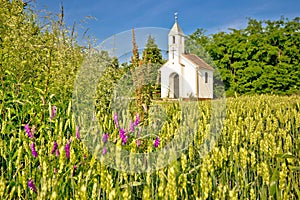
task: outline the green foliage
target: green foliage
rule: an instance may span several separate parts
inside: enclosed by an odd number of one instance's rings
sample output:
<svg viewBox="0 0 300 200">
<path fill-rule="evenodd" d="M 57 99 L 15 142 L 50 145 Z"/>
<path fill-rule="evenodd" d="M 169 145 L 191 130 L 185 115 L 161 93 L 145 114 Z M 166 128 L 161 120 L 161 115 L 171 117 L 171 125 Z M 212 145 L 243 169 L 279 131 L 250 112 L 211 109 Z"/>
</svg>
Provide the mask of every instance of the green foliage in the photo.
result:
<svg viewBox="0 0 300 200">
<path fill-rule="evenodd" d="M 50 18 L 45 23 L 51 24 L 47 28 L 38 22 L 36 12 L 30 10 L 29 8 L 25 9 L 25 4 L 21 1 L 17 0 L 15 1 L 1 0 L 0 17 L 0 44 L 1 48 L 0 61 L 0 88 L 2 109 L 6 109 L 10 108 L 17 112 L 21 110 L 29 110 L 34 109 L 34 113 L 43 109 L 46 113 L 48 108 L 48 103 L 63 104 L 66 99 L 71 99 L 73 84 L 77 69 L 80 65 L 83 56 L 81 47 L 76 44 L 75 39 L 59 17 L 59 19 Z M 21 122 L 27 121 L 29 116 L 25 115 Z"/>
<path fill-rule="evenodd" d="M 300 78 L 299 57 L 300 35 L 299 31 L 300 27 L 300 18 L 298 17 L 292 20 L 281 18 L 280 20 L 272 21 L 268 20 L 262 21 L 258 21 L 254 19 L 249 19 L 247 28 L 237 30 L 231 28 L 229 33 L 221 32 L 214 34 L 209 37 L 204 35 L 203 30 L 199 29 L 193 34 L 188 37 L 197 42 L 197 44 L 202 45 L 209 54 L 220 72 L 226 89 L 227 95 L 233 95 L 234 93 L 243 94 L 265 93 L 280 94 L 288 94 L 299 93 L 300 87 L 299 76 Z M 200 52 L 204 57 L 208 56 Z"/>
<path fill-rule="evenodd" d="M 105 70 L 102 74 L 100 78 L 99 83 L 97 86 L 95 104 L 96 109 L 102 113 L 104 115 L 111 115 L 112 113 L 112 109 L 111 104 L 113 100 L 113 96 L 115 92 L 114 90 L 116 89 L 116 85 L 120 79 L 123 75 L 126 69 L 123 69 L 119 68 L 119 64 L 117 58 L 111 58 L 109 57 L 107 52 L 101 52 L 99 57 L 100 57 L 99 61 L 101 62 L 105 62 Z"/>
</svg>

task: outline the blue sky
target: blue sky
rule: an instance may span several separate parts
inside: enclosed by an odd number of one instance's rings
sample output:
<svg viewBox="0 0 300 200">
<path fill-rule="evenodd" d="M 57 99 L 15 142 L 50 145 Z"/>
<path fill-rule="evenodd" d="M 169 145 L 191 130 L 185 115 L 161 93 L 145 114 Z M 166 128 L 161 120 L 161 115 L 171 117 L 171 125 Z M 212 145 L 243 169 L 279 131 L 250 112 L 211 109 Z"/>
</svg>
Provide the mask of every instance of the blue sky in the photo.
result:
<svg viewBox="0 0 300 200">
<path fill-rule="evenodd" d="M 87 29 L 89 29 L 87 33 L 95 37 L 98 43 L 115 34 L 134 28 L 150 27 L 171 28 L 174 22 L 174 13 L 178 12 L 179 23 L 185 34 L 192 34 L 198 27 L 207 30 L 207 34 L 211 33 L 215 33 L 219 31 L 225 31 L 229 28 L 242 28 L 246 26 L 247 22 L 247 17 L 258 19 L 269 19 L 274 20 L 278 19 L 282 16 L 292 19 L 300 15 L 300 0 L 212 0 L 208 1 L 194 0 L 98 0 L 41 0 L 37 2 L 37 9 L 46 9 L 51 12 L 57 13 L 60 9 L 60 4 L 62 1 L 65 12 L 65 20 L 68 25 L 72 25 L 74 22 L 79 23 L 88 16 L 92 16 L 96 19 L 87 20 L 87 23 L 82 24 L 83 28 L 77 28 L 80 35 Z"/>
</svg>

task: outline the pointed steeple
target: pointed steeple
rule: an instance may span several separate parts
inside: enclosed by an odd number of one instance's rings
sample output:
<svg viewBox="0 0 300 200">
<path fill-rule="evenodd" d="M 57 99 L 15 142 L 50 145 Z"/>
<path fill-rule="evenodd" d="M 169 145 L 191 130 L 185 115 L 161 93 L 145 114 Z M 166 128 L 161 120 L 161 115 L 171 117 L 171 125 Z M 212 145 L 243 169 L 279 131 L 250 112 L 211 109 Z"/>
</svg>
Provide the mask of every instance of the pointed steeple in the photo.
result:
<svg viewBox="0 0 300 200">
<path fill-rule="evenodd" d="M 183 36 L 183 32 L 178 23 L 179 22 L 175 22 L 172 28 L 171 29 L 170 33 L 172 33 L 177 34 L 175 33 L 179 34 L 182 34 Z"/>
<path fill-rule="evenodd" d="M 168 41 L 169 43 L 169 60 L 173 63 L 180 63 L 180 57 L 184 52 L 184 34 L 178 23 L 178 14 L 176 13 L 174 14 L 175 22 L 168 35 L 169 39 Z"/>
<path fill-rule="evenodd" d="M 176 13 L 178 12 L 174 13 L 174 16 L 175 22 L 172 28 L 171 29 L 170 34 L 171 32 L 175 34 L 177 33 L 178 35 L 179 33 L 183 34 L 183 32 L 178 23 L 178 13 Z"/>
</svg>

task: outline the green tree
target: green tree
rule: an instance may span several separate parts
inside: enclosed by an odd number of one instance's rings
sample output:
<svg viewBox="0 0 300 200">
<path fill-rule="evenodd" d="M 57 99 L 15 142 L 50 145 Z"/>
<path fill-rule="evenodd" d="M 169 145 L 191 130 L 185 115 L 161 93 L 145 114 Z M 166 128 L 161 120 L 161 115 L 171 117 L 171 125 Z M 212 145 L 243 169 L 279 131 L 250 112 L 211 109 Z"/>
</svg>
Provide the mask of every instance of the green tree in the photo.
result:
<svg viewBox="0 0 300 200">
<path fill-rule="evenodd" d="M 158 66 L 164 63 L 163 59 L 162 58 L 161 50 L 159 49 L 157 44 L 155 43 L 155 39 L 150 35 L 149 34 L 145 49 L 143 50 L 143 54 L 142 59 L 144 64 L 148 64 L 150 63 L 157 64 Z"/>
<path fill-rule="evenodd" d="M 300 44 L 300 30 L 299 16 L 291 21 L 282 17 L 278 20 L 273 21 L 269 20 L 260 21 L 249 18 L 247 27 L 239 30 L 235 29 L 229 29 L 229 32 L 220 32 L 206 37 L 201 29 L 198 30 L 189 37 L 198 44 L 202 45 L 218 68 L 225 86 L 227 96 L 231 96 L 235 93 L 242 94 L 266 93 L 281 94 L 288 94 L 299 93 L 300 88 L 299 73 L 299 59 L 300 52 L 298 47 Z M 196 52 L 204 57 L 208 57 L 201 48 L 195 49 L 191 48 L 193 52 Z M 194 47 L 188 43 L 190 47 Z"/>
</svg>

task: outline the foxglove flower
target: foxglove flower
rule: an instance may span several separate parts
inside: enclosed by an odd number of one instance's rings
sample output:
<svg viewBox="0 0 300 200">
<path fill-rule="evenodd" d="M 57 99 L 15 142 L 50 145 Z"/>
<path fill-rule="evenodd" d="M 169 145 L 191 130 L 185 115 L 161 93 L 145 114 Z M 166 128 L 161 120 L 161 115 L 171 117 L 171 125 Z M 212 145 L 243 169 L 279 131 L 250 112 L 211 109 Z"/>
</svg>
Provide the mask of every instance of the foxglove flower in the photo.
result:
<svg viewBox="0 0 300 200">
<path fill-rule="evenodd" d="M 56 151 L 58 147 L 58 145 L 56 141 L 54 141 L 54 144 L 52 149 L 51 154 L 54 154 Z"/>
<path fill-rule="evenodd" d="M 58 107 L 54 106 L 53 105 L 52 110 L 50 118 L 51 120 L 55 117 L 57 109 L 57 108 Z"/>
<path fill-rule="evenodd" d="M 27 134 L 30 139 L 33 139 L 33 136 L 30 129 L 28 124 L 27 123 L 24 127 L 25 130 Z"/>
<path fill-rule="evenodd" d="M 76 138 L 80 140 L 80 137 L 79 126 L 76 126 Z"/>
<path fill-rule="evenodd" d="M 135 123 L 134 121 L 134 126 L 138 126 L 139 122 L 140 122 L 140 118 L 138 112 L 136 115 Z"/>
<path fill-rule="evenodd" d="M 103 143 L 106 143 L 108 139 L 109 136 L 108 133 L 105 133 L 102 138 Z"/>
<path fill-rule="evenodd" d="M 154 144 L 155 148 L 157 148 L 159 146 L 160 142 L 159 137 L 156 137 Z"/>
<path fill-rule="evenodd" d="M 34 157 L 38 157 L 38 153 L 36 152 L 34 143 L 32 141 L 32 144 L 30 146 L 32 153 L 32 154 Z"/>
<path fill-rule="evenodd" d="M 107 150 L 105 146 L 102 151 L 102 153 L 104 156 L 107 152 Z"/>
<path fill-rule="evenodd" d="M 130 132 L 133 133 L 134 133 L 134 125 L 135 127 L 134 122 L 133 124 L 130 120 Z"/>
<path fill-rule="evenodd" d="M 67 159 L 70 159 L 70 142 L 68 141 L 65 146 L 65 151 Z"/>
<path fill-rule="evenodd" d="M 122 145 L 125 145 L 127 141 L 128 137 L 127 138 L 126 132 L 122 127 L 119 132 L 120 132 L 119 136 L 120 136 L 121 141 L 122 139 Z"/>
<path fill-rule="evenodd" d="M 36 187 L 32 179 L 31 178 L 28 182 L 28 187 L 36 193 L 37 191 Z"/>
<path fill-rule="evenodd" d="M 113 116 L 114 122 L 117 128 L 119 128 L 118 118 L 116 113 L 114 113 L 114 118 Z"/>
</svg>

